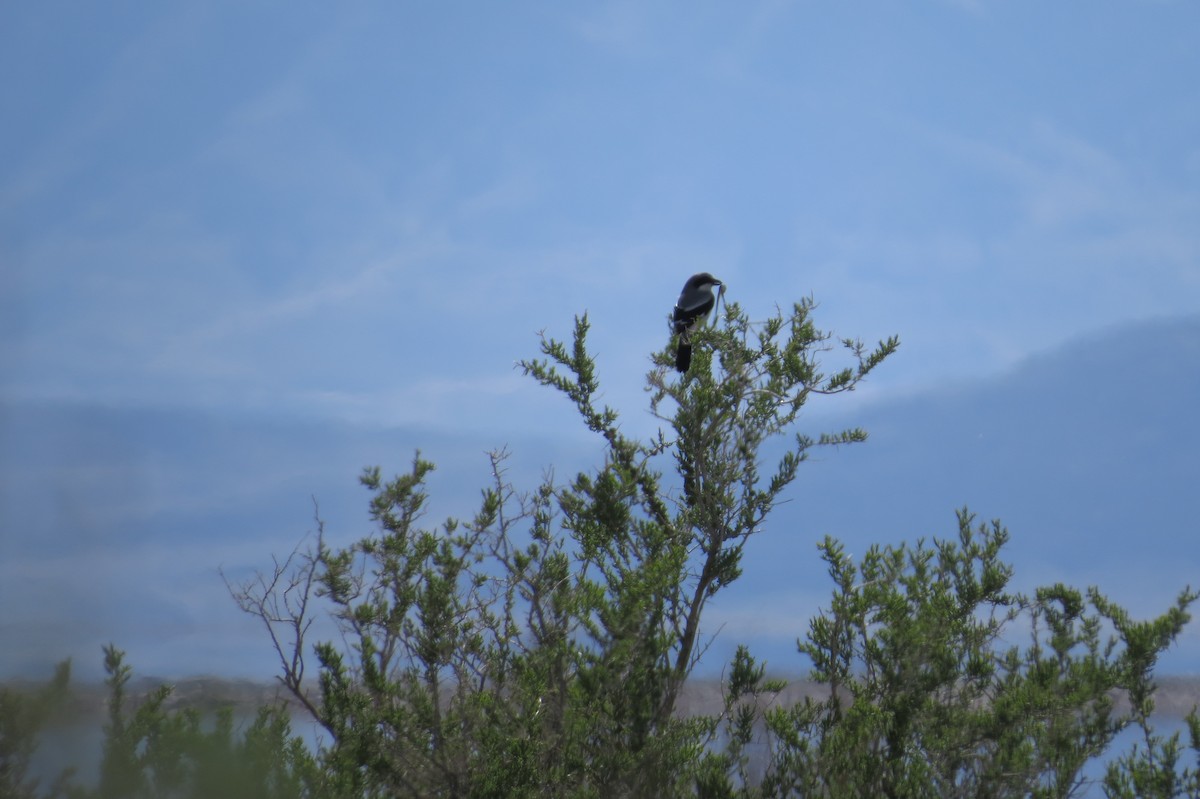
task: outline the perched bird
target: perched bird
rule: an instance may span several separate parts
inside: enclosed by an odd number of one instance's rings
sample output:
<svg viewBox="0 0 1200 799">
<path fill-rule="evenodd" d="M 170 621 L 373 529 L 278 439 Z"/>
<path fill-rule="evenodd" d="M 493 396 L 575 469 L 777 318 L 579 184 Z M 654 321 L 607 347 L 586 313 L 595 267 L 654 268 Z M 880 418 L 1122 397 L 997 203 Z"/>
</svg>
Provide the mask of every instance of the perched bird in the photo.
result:
<svg viewBox="0 0 1200 799">
<path fill-rule="evenodd" d="M 676 368 L 681 372 L 686 372 L 691 364 L 692 349 L 690 334 L 696 327 L 705 323 L 716 302 L 712 286 L 723 286 L 722 282 L 707 272 L 692 275 L 686 282 L 674 308 L 672 324 L 673 330 L 678 337 L 678 346 L 676 354 Z"/>
</svg>

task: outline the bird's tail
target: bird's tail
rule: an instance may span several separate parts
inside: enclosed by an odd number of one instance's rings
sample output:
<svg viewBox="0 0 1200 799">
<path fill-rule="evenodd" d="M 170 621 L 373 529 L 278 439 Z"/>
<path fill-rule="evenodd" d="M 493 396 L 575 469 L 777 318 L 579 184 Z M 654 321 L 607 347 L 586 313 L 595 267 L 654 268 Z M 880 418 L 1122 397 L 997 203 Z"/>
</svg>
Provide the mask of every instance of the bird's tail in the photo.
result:
<svg viewBox="0 0 1200 799">
<path fill-rule="evenodd" d="M 692 355 L 692 345 L 681 340 L 677 349 L 675 363 L 677 370 L 682 373 L 687 372 L 690 366 Z"/>
</svg>

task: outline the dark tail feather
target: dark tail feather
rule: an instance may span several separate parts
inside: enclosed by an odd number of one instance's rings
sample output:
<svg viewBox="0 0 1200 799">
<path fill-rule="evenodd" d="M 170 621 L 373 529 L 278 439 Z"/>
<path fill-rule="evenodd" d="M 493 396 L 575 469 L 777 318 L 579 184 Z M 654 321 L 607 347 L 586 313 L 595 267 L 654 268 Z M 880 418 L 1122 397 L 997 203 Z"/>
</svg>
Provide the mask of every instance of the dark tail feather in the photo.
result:
<svg viewBox="0 0 1200 799">
<path fill-rule="evenodd" d="M 687 371 L 690 366 L 692 354 L 692 345 L 681 342 L 678 346 L 676 355 L 675 364 L 678 371 L 682 373 Z"/>
</svg>

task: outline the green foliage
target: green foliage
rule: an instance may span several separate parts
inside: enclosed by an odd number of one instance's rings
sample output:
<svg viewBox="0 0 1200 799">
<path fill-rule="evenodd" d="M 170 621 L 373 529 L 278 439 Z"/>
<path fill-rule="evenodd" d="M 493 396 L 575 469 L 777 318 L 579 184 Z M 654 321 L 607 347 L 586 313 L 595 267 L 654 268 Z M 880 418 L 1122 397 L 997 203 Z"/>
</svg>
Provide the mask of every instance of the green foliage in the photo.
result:
<svg viewBox="0 0 1200 799">
<path fill-rule="evenodd" d="M 39 781 L 30 775 L 30 761 L 37 749 L 43 728 L 68 697 L 68 686 L 70 675 L 70 662 L 66 661 L 59 664 L 52 679 L 45 686 L 33 691 L 26 692 L 0 686 L 0 797 L 7 799 L 35 799 L 43 795 L 39 789 Z M 70 777 L 69 773 L 63 775 L 48 795 L 57 795 Z"/>
<path fill-rule="evenodd" d="M 743 795 L 779 796 L 994 797 L 1068 797 L 1084 790 L 1084 767 L 1107 752 L 1115 736 L 1130 723 L 1148 724 L 1154 662 L 1185 625 L 1195 593 L 1184 591 L 1162 617 L 1138 623 L 1094 589 L 1084 593 L 1059 585 L 1037 590 L 1032 598 L 1009 592 L 1012 568 L 999 559 L 1008 534 L 997 522 L 972 529 L 973 517 L 960 511 L 957 539 L 869 549 L 858 564 L 831 538 L 819 546 L 836 587 L 828 609 L 815 618 L 799 648 L 813 664 L 812 678 L 826 688 L 825 696 L 767 710 L 760 716 L 771 757 L 759 786 L 749 791 L 743 775 L 709 795 L 730 795 L 740 783 Z M 1173 792 L 1145 793 L 1153 774 L 1172 787 L 1175 761 L 1145 758 L 1136 753 L 1111 765 L 1108 785 L 1131 787 L 1111 795 L 1181 795 Z M 731 737 L 730 752 L 746 745 L 747 717 Z M 1114 699 L 1119 692 L 1129 699 L 1131 713 L 1116 713 Z M 739 681 L 758 691 L 759 672 Z M 1013 634 L 1029 636 L 1024 646 L 1006 643 Z M 730 693 L 736 696 L 739 670 L 735 668 Z M 1159 746 L 1159 753 L 1178 754 L 1177 748 Z"/>
<path fill-rule="evenodd" d="M 674 379 L 667 353 L 658 353 L 650 379 L 653 409 L 667 429 L 646 442 L 622 434 L 617 411 L 600 404 L 595 362 L 587 351 L 588 318 L 577 318 L 571 345 L 544 337 L 541 358 L 520 363 L 527 375 L 564 395 L 604 446 L 603 465 L 559 485 L 550 479 L 530 493 L 519 493 L 504 478 L 505 453 L 492 454 L 493 481 L 472 521 L 423 526 L 426 478 L 434 467 L 418 455 L 409 471 L 387 482 L 376 467 L 363 473 L 378 533 L 339 550 L 324 543 L 234 593 L 243 608 L 265 620 L 283 667 L 282 681 L 310 707 L 332 737 L 322 759 L 345 795 L 670 796 L 691 793 L 694 767 L 717 729 L 711 720 L 679 718 L 678 697 L 700 654 L 699 627 L 707 601 L 739 576 L 742 550 L 764 522 L 811 446 L 861 441 L 866 435 L 856 429 L 809 439 L 790 430 L 810 394 L 849 391 L 899 345 L 894 339 L 869 352 L 858 342 L 843 342 L 852 365 L 826 378 L 817 366 L 831 339 L 812 325 L 808 302 L 755 327 L 736 304 L 726 307 L 722 324 L 696 335 L 697 356 L 687 377 Z M 338 627 L 342 644 L 318 644 L 319 700 L 300 678 L 307 604 L 270 598 L 276 586 L 311 586 Z M 761 463 L 763 445 L 786 435 L 792 442 L 776 466 Z M 665 468 L 679 463 L 683 485 L 664 479 Z"/>
<path fill-rule="evenodd" d="M 753 793 L 750 788 L 757 780 L 752 771 L 750 749 L 757 742 L 761 717 L 766 706 L 787 684 L 781 680 L 766 680 L 766 665 L 757 663 L 744 645 L 739 645 L 730 667 L 722 712 L 717 718 L 707 719 L 711 738 L 723 732 L 724 748 L 710 746 L 699 760 L 695 772 L 695 792 L 699 797 L 715 799 Z"/>
<path fill-rule="evenodd" d="M 1150 718 L 1154 709 L 1152 673 L 1157 654 L 1171 644 L 1188 618 L 1181 605 L 1159 618 L 1148 622 L 1133 622 L 1123 609 L 1104 603 L 1105 612 L 1127 643 L 1129 657 L 1126 666 L 1131 686 L 1128 691 L 1131 723 L 1141 735 L 1130 750 L 1108 764 L 1103 784 L 1106 796 L 1115 799 L 1168 799 L 1174 797 L 1200 797 L 1200 768 L 1188 767 L 1181 762 L 1182 748 L 1178 731 L 1167 737 L 1156 733 Z M 1191 749 L 1196 763 L 1200 765 L 1200 714 L 1194 709 L 1186 718 Z"/>
<path fill-rule="evenodd" d="M 1103 783 L 1104 794 L 1111 799 L 1173 799 L 1177 797 L 1200 798 L 1200 769 L 1181 764 L 1182 747 L 1179 733 L 1163 736 L 1156 733 L 1148 718 L 1139 716 L 1135 721 L 1142 738 L 1131 749 L 1108 764 Z M 1200 717 L 1194 709 L 1187 717 L 1190 745 L 1194 761 L 1200 762 Z"/>
<path fill-rule="evenodd" d="M 1083 771 L 1129 723 L 1150 724 L 1153 664 L 1188 620 L 1189 590 L 1161 618 L 1137 623 L 1099 593 L 1055 585 L 1025 596 L 1010 591 L 1012 568 L 999 558 L 1008 534 L 996 523 L 977 528 L 964 509 L 955 539 L 870 549 L 858 563 L 832 538 L 819 547 L 836 587 L 828 609 L 813 620 L 801 647 L 825 693 L 791 705 L 777 702 L 782 688 L 742 646 L 730 666 L 723 708 L 716 716 L 680 717 L 677 699 L 703 649 L 697 639 L 707 601 L 740 576 L 743 550 L 764 524 L 812 447 L 860 442 L 867 436 L 858 428 L 808 437 L 792 430 L 809 397 L 851 390 L 899 346 L 894 337 L 869 350 L 859 341 L 836 339 L 813 326 L 811 301 L 755 325 L 736 304 L 727 305 L 718 325 L 695 331 L 692 369 L 677 378 L 668 352 L 657 353 L 648 379 L 651 409 L 664 428 L 646 442 L 623 434 L 617 411 L 600 403 L 595 363 L 587 350 L 588 319 L 577 317 L 572 344 L 543 338 L 541 359 L 521 362 L 525 373 L 565 396 L 604 445 L 603 465 L 560 484 L 548 478 L 530 494 L 518 493 L 504 477 L 505 452 L 492 454 L 492 481 L 473 520 L 424 527 L 425 481 L 434 466 L 417 455 L 410 471 L 385 482 L 377 468 L 363 474 L 380 532 L 340 550 L 318 547 L 236 594 L 241 606 L 266 621 L 283 667 L 282 681 L 311 709 L 332 737 L 321 756 L 330 796 L 821 796 L 834 797 L 1073 796 L 1083 788 Z M 1122 796 L 1174 774 L 1177 746 L 1147 734 L 1147 751 L 1135 750 L 1109 770 L 1108 789 Z M 308 604 L 286 594 L 312 586 L 339 628 L 341 644 L 318 644 L 319 699 L 301 681 Z M 842 349 L 850 363 L 826 375 L 819 359 Z M 763 446 L 782 438 L 790 443 L 774 463 L 763 462 Z M 1115 711 L 1118 691 L 1129 699 L 1131 714 Z M 264 588 L 285 585 L 282 602 Z"/>
<path fill-rule="evenodd" d="M 110 645 L 105 648 L 105 668 L 108 673 L 109 715 L 98 789 L 92 792 L 75 789 L 71 796 L 90 799 L 127 799 L 167 797 L 206 799 L 212 797 L 286 799 L 316 795 L 313 789 L 319 782 L 313 758 L 301 740 L 292 736 L 286 708 L 261 707 L 254 722 L 239 737 L 235 734 L 232 708 L 220 708 L 210 726 L 195 707 L 169 711 L 164 706 L 171 694 L 171 686 L 160 686 L 131 709 L 126 691 L 133 671 L 124 661 L 124 653 Z"/>
<path fill-rule="evenodd" d="M 0 688 L 0 799 L 137 799 L 144 796 L 148 799 L 298 799 L 325 795 L 321 790 L 323 778 L 304 742 L 291 734 L 289 717 L 285 707 L 261 707 L 254 721 L 241 731 L 236 730 L 232 708 L 217 709 L 215 718 L 207 718 L 196 708 L 167 709 L 165 705 L 172 693 L 171 686 L 159 686 L 134 704 L 127 693 L 132 672 L 119 649 L 109 646 L 104 649 L 109 699 L 98 785 L 85 787 L 77 783 L 72 770 L 65 771 L 45 793 L 39 790 L 38 782 L 28 776 L 30 758 L 50 717 L 69 698 L 69 663 L 60 664 L 52 681 L 39 691 L 27 694 Z"/>
</svg>

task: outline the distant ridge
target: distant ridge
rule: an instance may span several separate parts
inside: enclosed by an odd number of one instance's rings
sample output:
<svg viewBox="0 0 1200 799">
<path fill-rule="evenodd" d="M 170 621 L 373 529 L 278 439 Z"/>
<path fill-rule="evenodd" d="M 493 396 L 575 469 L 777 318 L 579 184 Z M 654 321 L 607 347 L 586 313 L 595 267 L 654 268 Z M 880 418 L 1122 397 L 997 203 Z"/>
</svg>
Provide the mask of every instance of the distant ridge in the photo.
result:
<svg viewBox="0 0 1200 799">
<path fill-rule="evenodd" d="M 0 399 L 0 599 L 10 611 L 0 632 L 0 676 L 44 678 L 63 657 L 72 657 L 78 679 L 99 681 L 100 647 L 114 641 L 139 671 L 173 675 L 208 673 L 262 680 L 275 671 L 261 628 L 234 608 L 217 573 L 218 566 L 236 578 L 284 553 L 313 527 L 313 497 L 334 541 L 348 542 L 372 530 L 358 476 L 364 465 L 382 464 L 386 473 L 406 468 L 416 448 L 439 464 L 432 477 L 429 522 L 472 513 L 488 476 L 484 450 L 507 444 L 513 455 L 510 476 L 518 486 L 533 487 L 549 465 L 562 477 L 593 464 L 601 450 L 586 438 L 510 436 L 499 422 L 494 440 L 421 429 L 373 428 L 343 423 L 166 409 L 122 409 L 78 403 L 38 403 Z M 1059 580 L 1081 587 L 1096 584 L 1136 615 L 1161 612 L 1181 587 L 1199 581 L 1200 533 L 1193 505 L 1200 458 L 1200 315 L 1115 327 L 1033 356 L 1005 374 L 875 404 L 819 423 L 802 415 L 797 430 L 808 433 L 861 425 L 871 436 L 865 444 L 815 452 L 762 533 L 746 550 L 743 578 L 712 605 L 707 635 L 718 634 L 702 668 L 706 677 L 718 674 L 737 643 L 746 643 L 783 673 L 805 673 L 794 644 L 831 590 L 814 544 L 829 533 L 860 554 L 867 545 L 953 535 L 955 509 L 967 505 L 983 520 L 999 518 L 1013 534 L 1007 553 L 1020 589 Z M 1161 663 L 1159 673 L 1200 674 L 1200 641 L 1192 627 Z M 886 368 L 899 369 L 922 353 L 903 349 Z"/>
<path fill-rule="evenodd" d="M 305 711 L 280 684 L 268 681 L 230 680 L 212 677 L 196 677 L 173 681 L 151 678 L 136 678 L 128 688 L 129 697 L 136 703 L 164 684 L 172 685 L 173 690 L 165 705 L 169 709 L 194 708 L 205 712 L 228 706 L 238 713 L 252 713 L 262 706 L 284 703 L 297 715 L 305 715 Z M 1166 718 L 1183 718 L 1200 702 L 1200 677 L 1167 677 L 1159 679 L 1155 697 L 1155 715 Z M 685 686 L 679 707 L 681 715 L 719 714 L 723 706 L 723 683 L 717 679 L 692 679 Z M 107 713 L 108 688 L 99 682 L 72 686 L 70 701 L 63 714 L 75 722 L 102 717 Z M 789 705 L 810 696 L 818 697 L 825 693 L 823 687 L 806 679 L 792 678 L 785 689 L 773 700 L 773 704 Z M 40 685 L 34 681 L 19 680 L 0 684 L 18 690 L 34 690 Z"/>
</svg>

